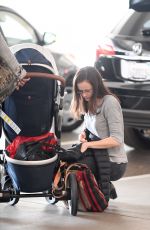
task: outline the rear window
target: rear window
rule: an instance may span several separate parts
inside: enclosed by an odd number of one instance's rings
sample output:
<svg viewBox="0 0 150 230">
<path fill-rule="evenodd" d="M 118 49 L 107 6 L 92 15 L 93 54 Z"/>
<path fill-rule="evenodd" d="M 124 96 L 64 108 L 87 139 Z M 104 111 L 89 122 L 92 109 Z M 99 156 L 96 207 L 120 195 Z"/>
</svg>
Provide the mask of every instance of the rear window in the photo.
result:
<svg viewBox="0 0 150 230">
<path fill-rule="evenodd" d="M 138 12 L 130 10 L 129 10 L 128 14 L 123 17 L 116 27 L 112 30 L 112 33 L 116 35 L 131 36 L 143 36 L 143 31 L 148 30 L 150 30 L 150 12 Z"/>
</svg>

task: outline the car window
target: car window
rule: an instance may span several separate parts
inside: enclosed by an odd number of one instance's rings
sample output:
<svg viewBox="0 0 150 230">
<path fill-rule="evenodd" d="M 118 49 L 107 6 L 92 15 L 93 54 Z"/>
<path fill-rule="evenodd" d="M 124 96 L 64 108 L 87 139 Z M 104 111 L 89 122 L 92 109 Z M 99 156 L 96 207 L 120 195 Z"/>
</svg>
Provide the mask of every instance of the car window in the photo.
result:
<svg viewBox="0 0 150 230">
<path fill-rule="evenodd" d="M 118 25 L 113 29 L 112 33 L 120 35 L 131 36 L 143 36 L 142 30 L 143 31 L 145 29 L 150 29 L 150 12 L 135 12 L 131 13 L 131 11 L 126 17 L 122 19 Z"/>
<path fill-rule="evenodd" d="M 6 39 L 9 46 L 10 46 L 21 43 L 28 43 L 26 42 L 33 43 L 37 43 L 37 39 L 36 37 L 33 29 L 29 24 L 16 14 L 5 11 L 0 11 L 0 26 L 3 33 Z"/>
</svg>

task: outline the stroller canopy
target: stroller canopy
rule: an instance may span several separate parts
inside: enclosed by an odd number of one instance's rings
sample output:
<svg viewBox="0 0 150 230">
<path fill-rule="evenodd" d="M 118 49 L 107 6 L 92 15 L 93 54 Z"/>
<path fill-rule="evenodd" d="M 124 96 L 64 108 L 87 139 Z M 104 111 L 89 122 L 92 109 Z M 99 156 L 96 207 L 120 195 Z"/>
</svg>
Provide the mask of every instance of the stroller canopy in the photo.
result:
<svg viewBox="0 0 150 230">
<path fill-rule="evenodd" d="M 35 44 L 25 43 L 26 44 L 21 44 L 10 47 L 11 50 L 15 55 L 18 61 L 23 65 L 31 64 L 33 63 L 38 65 L 45 66 L 53 72 L 53 73 L 58 74 L 58 72 L 55 61 L 49 49 L 39 45 Z"/>
</svg>

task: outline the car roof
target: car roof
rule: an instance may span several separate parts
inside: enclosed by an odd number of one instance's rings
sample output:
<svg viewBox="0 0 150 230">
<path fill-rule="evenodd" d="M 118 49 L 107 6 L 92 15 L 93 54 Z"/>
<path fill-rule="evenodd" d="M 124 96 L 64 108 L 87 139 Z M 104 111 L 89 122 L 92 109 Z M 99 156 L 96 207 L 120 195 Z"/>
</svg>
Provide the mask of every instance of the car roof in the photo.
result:
<svg viewBox="0 0 150 230">
<path fill-rule="evenodd" d="M 0 10 L 10 11 L 14 13 L 17 13 L 18 14 L 16 11 L 11 8 L 6 6 L 0 5 Z"/>
</svg>

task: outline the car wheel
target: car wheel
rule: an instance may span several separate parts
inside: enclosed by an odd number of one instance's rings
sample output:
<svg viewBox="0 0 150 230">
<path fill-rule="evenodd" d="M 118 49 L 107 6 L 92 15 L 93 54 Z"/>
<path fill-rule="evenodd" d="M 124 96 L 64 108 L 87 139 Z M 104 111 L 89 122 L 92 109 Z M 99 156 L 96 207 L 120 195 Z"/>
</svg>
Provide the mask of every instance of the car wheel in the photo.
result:
<svg viewBox="0 0 150 230">
<path fill-rule="evenodd" d="M 83 121 L 82 120 L 78 120 L 74 119 L 72 115 L 69 110 L 70 108 L 70 106 L 72 98 L 72 87 L 67 87 L 66 90 L 67 93 L 66 94 L 64 97 L 63 108 L 63 116 L 62 131 L 66 132 L 71 131 L 77 128 L 81 125 Z"/>
<path fill-rule="evenodd" d="M 144 149 L 146 150 L 150 148 L 150 129 L 137 129 L 133 128 L 125 127 L 125 143 L 129 146 L 140 149 Z"/>
</svg>

